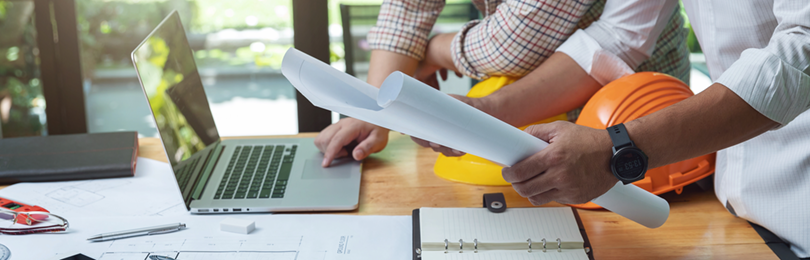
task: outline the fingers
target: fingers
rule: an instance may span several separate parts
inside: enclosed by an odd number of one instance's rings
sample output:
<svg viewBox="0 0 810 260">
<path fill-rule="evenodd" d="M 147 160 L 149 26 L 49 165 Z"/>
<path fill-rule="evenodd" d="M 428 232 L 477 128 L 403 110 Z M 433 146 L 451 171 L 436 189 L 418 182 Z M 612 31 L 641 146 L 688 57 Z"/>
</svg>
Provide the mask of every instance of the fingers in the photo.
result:
<svg viewBox="0 0 810 260">
<path fill-rule="evenodd" d="M 456 157 L 464 155 L 465 153 L 457 150 L 434 143 L 421 139 L 411 136 L 411 138 L 414 142 L 423 147 L 430 148 L 432 148 L 435 152 L 439 152 L 445 155 L 446 156 L 452 157 Z"/>
<path fill-rule="evenodd" d="M 333 136 L 324 150 L 324 159 L 322 162 L 322 167 L 328 167 L 332 161 L 336 158 L 340 157 L 341 155 L 346 156 L 348 154 L 343 147 L 350 143 L 358 137 L 360 133 L 356 130 L 348 129 L 344 131 L 340 131 Z"/>
<path fill-rule="evenodd" d="M 375 153 L 383 149 L 387 143 L 387 133 L 383 133 L 377 132 L 380 130 L 373 130 L 372 133 L 355 147 L 352 153 L 353 158 L 358 161 L 363 159 L 369 156 L 370 154 Z"/>
<path fill-rule="evenodd" d="M 330 125 L 320 132 L 316 138 L 315 137 L 314 143 L 320 151 L 325 153 L 328 145 L 330 141 L 337 132 L 342 128 L 342 124 L 340 122 L 335 124 Z"/>
<path fill-rule="evenodd" d="M 424 80 L 424 83 L 438 90 L 440 89 L 439 82 L 436 74 L 434 73 Z"/>
<path fill-rule="evenodd" d="M 455 75 L 459 78 L 462 78 L 463 76 L 463 74 L 459 72 L 455 71 L 454 70 Z"/>
<path fill-rule="evenodd" d="M 525 132 L 542 140 L 548 142 L 552 139 L 563 122 L 558 121 L 555 122 L 544 124 L 533 125 L 526 128 Z"/>
<path fill-rule="evenodd" d="M 448 73 L 447 69 L 443 69 L 445 68 L 438 70 L 440 76 L 441 76 L 442 81 L 446 81 L 448 78 Z"/>
<path fill-rule="evenodd" d="M 416 72 L 415 78 L 432 87 L 436 89 L 440 89 L 438 77 L 439 77 L 438 73 L 435 71 L 428 73 L 430 74 L 421 75 L 419 75 L 423 73 L 422 70 Z"/>
<path fill-rule="evenodd" d="M 467 153 L 458 150 L 452 149 L 451 148 L 449 152 L 442 152 L 445 156 L 452 157 L 457 157 L 465 155 Z"/>
<path fill-rule="evenodd" d="M 546 171 L 548 167 L 545 161 L 545 150 L 543 150 L 509 167 L 504 167 L 502 171 L 502 175 L 505 180 L 510 183 L 517 183 L 526 181 Z"/>
<path fill-rule="evenodd" d="M 533 205 L 542 205 L 556 198 L 559 192 L 550 192 L 558 186 L 559 176 L 554 172 L 550 172 L 549 165 L 547 160 L 554 155 L 548 155 L 554 148 L 547 148 L 509 167 L 502 168 L 502 176 L 507 182 L 511 183 L 515 191 L 523 197 L 529 198 Z"/>
<path fill-rule="evenodd" d="M 560 195 L 561 191 L 555 188 L 547 191 L 530 197 L 527 197 L 532 204 L 532 205 L 539 206 L 556 200 Z"/>
<path fill-rule="evenodd" d="M 442 146 L 438 144 L 431 142 L 429 142 L 430 147 L 436 152 L 439 152 L 446 156 L 452 157 L 456 157 L 464 155 L 465 153 L 448 147 Z"/>
<path fill-rule="evenodd" d="M 527 198 L 538 195 L 551 190 L 556 187 L 556 183 L 551 175 L 552 174 L 539 173 L 532 178 L 526 181 L 522 182 L 518 182 L 512 183 L 513 189 L 520 195 Z"/>
<path fill-rule="evenodd" d="M 431 147 L 429 142 L 425 140 L 411 136 L 412 141 L 413 141 L 419 145 L 423 147 Z"/>
<path fill-rule="evenodd" d="M 577 194 L 579 189 L 576 187 L 581 183 L 574 183 L 574 179 L 568 173 L 554 169 L 551 169 L 543 173 L 538 174 L 527 181 L 512 183 L 513 189 L 520 195 L 529 199 L 533 205 L 541 205 L 552 201 L 556 201 L 562 203 L 570 203 L 570 201 L 578 201 L 574 203 L 582 203 Z"/>
</svg>

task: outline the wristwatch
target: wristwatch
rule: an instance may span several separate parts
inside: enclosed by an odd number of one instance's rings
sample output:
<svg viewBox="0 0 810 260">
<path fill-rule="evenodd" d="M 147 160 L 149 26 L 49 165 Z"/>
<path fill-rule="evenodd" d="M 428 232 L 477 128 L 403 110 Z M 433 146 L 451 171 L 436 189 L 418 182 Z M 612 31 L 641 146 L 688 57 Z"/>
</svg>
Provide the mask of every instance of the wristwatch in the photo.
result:
<svg viewBox="0 0 810 260">
<path fill-rule="evenodd" d="M 630 139 L 624 124 L 619 124 L 614 126 L 607 128 L 608 132 L 613 144 L 613 155 L 610 161 L 610 168 L 615 176 L 626 185 L 627 184 L 643 179 L 647 170 L 648 164 L 648 158 Z"/>
</svg>

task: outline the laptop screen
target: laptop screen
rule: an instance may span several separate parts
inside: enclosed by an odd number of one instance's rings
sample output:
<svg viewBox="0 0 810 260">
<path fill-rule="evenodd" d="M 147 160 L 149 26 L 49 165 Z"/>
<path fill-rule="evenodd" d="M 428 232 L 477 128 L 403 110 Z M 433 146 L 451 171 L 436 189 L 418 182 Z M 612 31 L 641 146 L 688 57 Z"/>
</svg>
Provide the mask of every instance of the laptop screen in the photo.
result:
<svg viewBox="0 0 810 260">
<path fill-rule="evenodd" d="M 217 141 L 219 137 L 193 56 L 182 25 L 178 14 L 175 10 L 132 52 L 132 58 L 152 112 L 160 135 L 170 162 L 175 170 L 179 170 L 177 165 Z"/>
</svg>

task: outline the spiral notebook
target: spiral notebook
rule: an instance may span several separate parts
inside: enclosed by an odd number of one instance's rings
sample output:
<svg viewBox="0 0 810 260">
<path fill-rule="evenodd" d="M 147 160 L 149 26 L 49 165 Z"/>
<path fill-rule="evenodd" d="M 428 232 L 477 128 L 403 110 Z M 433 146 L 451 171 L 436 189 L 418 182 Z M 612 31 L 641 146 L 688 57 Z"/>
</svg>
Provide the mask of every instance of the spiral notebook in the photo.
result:
<svg viewBox="0 0 810 260">
<path fill-rule="evenodd" d="M 414 233 L 414 259 L 429 260 L 440 259 L 451 260 L 484 259 L 519 260 L 542 259 L 567 260 L 587 260 L 593 257 L 587 237 L 575 210 L 569 207 L 544 207 L 540 208 L 511 208 L 501 213 L 494 213 L 485 208 L 423 208 L 415 210 L 413 215 Z"/>
</svg>

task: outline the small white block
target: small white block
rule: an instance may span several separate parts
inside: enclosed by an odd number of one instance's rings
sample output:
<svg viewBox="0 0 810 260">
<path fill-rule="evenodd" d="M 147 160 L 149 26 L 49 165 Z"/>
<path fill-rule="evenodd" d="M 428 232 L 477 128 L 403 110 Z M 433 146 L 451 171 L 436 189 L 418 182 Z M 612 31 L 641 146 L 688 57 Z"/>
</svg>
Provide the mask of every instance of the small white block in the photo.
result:
<svg viewBox="0 0 810 260">
<path fill-rule="evenodd" d="M 255 229 L 255 222 L 253 221 L 235 218 L 229 217 L 220 222 L 221 231 L 225 231 L 230 232 L 242 234 L 248 234 Z"/>
</svg>

